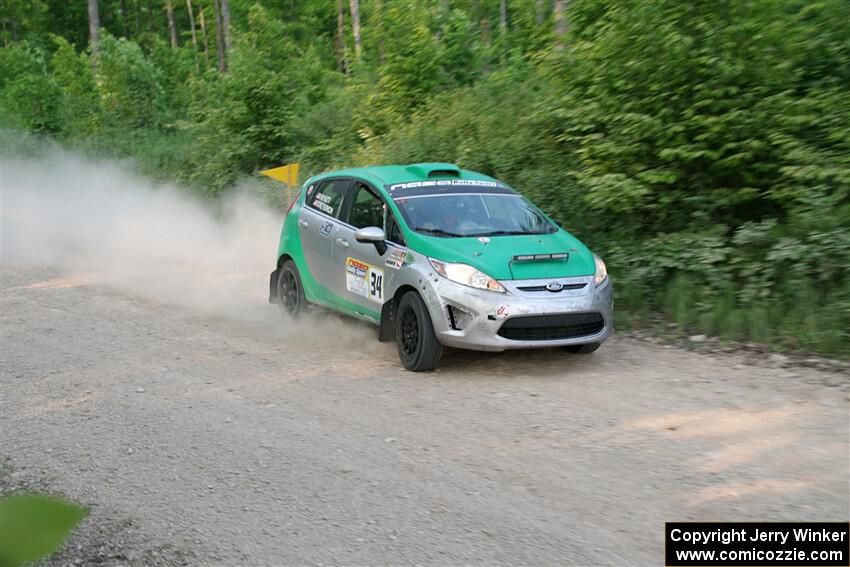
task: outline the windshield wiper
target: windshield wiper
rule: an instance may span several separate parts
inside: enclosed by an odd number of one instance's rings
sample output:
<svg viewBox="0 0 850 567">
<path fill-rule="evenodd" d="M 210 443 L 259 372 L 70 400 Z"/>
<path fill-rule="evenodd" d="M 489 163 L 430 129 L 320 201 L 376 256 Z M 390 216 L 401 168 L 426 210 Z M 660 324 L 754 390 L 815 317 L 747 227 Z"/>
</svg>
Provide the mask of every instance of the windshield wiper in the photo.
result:
<svg viewBox="0 0 850 567">
<path fill-rule="evenodd" d="M 413 229 L 414 231 L 435 236 L 444 237 L 458 237 L 467 236 L 461 234 L 450 232 L 440 229 L 425 228 L 421 227 L 417 227 Z"/>
</svg>

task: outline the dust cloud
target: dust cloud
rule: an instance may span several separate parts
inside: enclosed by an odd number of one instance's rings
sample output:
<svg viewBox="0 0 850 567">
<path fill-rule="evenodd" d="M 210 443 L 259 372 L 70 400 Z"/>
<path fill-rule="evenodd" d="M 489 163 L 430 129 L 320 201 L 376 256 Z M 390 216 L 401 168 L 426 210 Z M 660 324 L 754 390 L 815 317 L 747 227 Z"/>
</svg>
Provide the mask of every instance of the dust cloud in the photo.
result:
<svg viewBox="0 0 850 567">
<path fill-rule="evenodd" d="M 267 275 L 273 268 L 281 217 L 241 191 L 217 205 L 206 203 L 175 187 L 159 186 L 131 172 L 127 166 L 113 162 L 93 162 L 56 148 L 36 158 L 4 157 L 2 171 L 2 252 L 5 265 L 50 266 L 65 274 L 70 274 L 158 300 L 226 315 L 251 318 L 262 316 L 256 309 L 265 299 Z"/>
<path fill-rule="evenodd" d="M 274 265 L 283 213 L 270 209 L 245 186 L 235 188 L 227 198 L 214 202 L 203 201 L 177 186 L 159 185 L 134 173 L 128 165 L 112 161 L 94 161 L 55 147 L 34 157 L 3 156 L 0 174 L 0 197 L 3 268 L 47 266 L 64 276 L 72 276 L 84 282 L 104 285 L 170 305 L 176 305 L 238 320 L 265 324 L 286 335 L 315 336 L 334 329 L 333 335 L 359 343 L 366 338 L 360 325 L 328 321 L 327 315 L 294 321 L 283 321 L 276 306 L 268 304 L 268 276 Z"/>
</svg>

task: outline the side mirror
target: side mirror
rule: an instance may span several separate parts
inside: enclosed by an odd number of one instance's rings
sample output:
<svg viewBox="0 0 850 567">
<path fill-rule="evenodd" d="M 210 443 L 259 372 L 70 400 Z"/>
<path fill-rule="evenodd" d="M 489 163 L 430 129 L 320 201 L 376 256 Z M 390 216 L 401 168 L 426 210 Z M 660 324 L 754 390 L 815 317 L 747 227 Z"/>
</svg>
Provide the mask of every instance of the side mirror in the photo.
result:
<svg viewBox="0 0 850 567">
<path fill-rule="evenodd" d="M 383 255 L 387 249 L 385 231 L 379 227 L 371 226 L 369 227 L 365 227 L 357 230 L 354 235 L 356 241 L 362 243 L 372 243 L 375 247 L 380 255 Z"/>
</svg>

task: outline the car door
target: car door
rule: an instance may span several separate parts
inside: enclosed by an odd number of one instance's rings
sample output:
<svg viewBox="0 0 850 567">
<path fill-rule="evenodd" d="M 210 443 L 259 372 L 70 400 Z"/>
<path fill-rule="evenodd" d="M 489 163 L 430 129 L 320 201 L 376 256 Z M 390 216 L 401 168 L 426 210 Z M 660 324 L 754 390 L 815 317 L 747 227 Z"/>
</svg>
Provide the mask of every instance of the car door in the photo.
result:
<svg viewBox="0 0 850 567">
<path fill-rule="evenodd" d="M 333 264 L 332 254 L 333 250 L 332 244 L 341 225 L 340 217 L 347 211 L 351 178 L 336 178 L 318 182 L 314 187 L 308 187 L 304 205 L 301 209 L 298 220 L 302 249 L 310 275 L 315 279 L 322 288 L 333 293 L 339 293 L 339 286 L 335 284 L 336 271 Z"/>
<path fill-rule="evenodd" d="M 338 274 L 337 278 L 345 298 L 362 308 L 361 313 L 373 316 L 379 313 L 385 298 L 386 287 L 383 256 L 372 243 L 358 243 L 353 235 L 357 229 L 373 226 L 383 228 L 384 224 L 385 204 L 377 192 L 362 182 L 355 180 L 350 187 L 351 196 L 345 223 L 340 225 L 332 244 L 333 250 L 333 261 Z"/>
</svg>

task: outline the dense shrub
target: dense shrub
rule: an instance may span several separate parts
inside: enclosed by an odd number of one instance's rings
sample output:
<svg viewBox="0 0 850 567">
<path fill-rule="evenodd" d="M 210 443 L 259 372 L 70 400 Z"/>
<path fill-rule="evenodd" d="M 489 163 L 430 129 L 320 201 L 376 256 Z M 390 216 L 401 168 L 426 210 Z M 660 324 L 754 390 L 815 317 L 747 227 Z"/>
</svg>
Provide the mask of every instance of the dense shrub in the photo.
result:
<svg viewBox="0 0 850 567">
<path fill-rule="evenodd" d="M 850 353 L 850 28 L 850 4 L 844 0 L 572 0 L 567 4 L 566 37 L 557 37 L 551 2 L 511 0 L 506 29 L 499 28 L 499 3 L 470 0 L 360 0 L 364 51 L 357 62 L 347 13 L 340 42 L 335 3 L 317 0 L 232 1 L 234 26 L 226 74 L 206 66 L 184 33 L 176 49 L 162 32 L 135 30 L 132 39 L 116 39 L 119 11 L 106 12 L 100 51 L 95 60 L 78 44 L 85 35 L 83 10 L 62 3 L 40 0 L 24 14 L 4 4 L 0 18 L 16 17 L 21 38 L 0 51 L 0 119 L 3 125 L 48 134 L 90 151 L 135 158 L 145 172 L 180 180 L 213 196 L 257 169 L 300 160 L 305 175 L 341 166 L 394 162 L 447 161 L 497 176 L 522 191 L 605 257 L 616 284 L 621 323 L 641 324 L 661 312 L 684 328 L 826 352 Z M 215 39 L 213 18 L 207 10 L 209 39 Z"/>
</svg>

